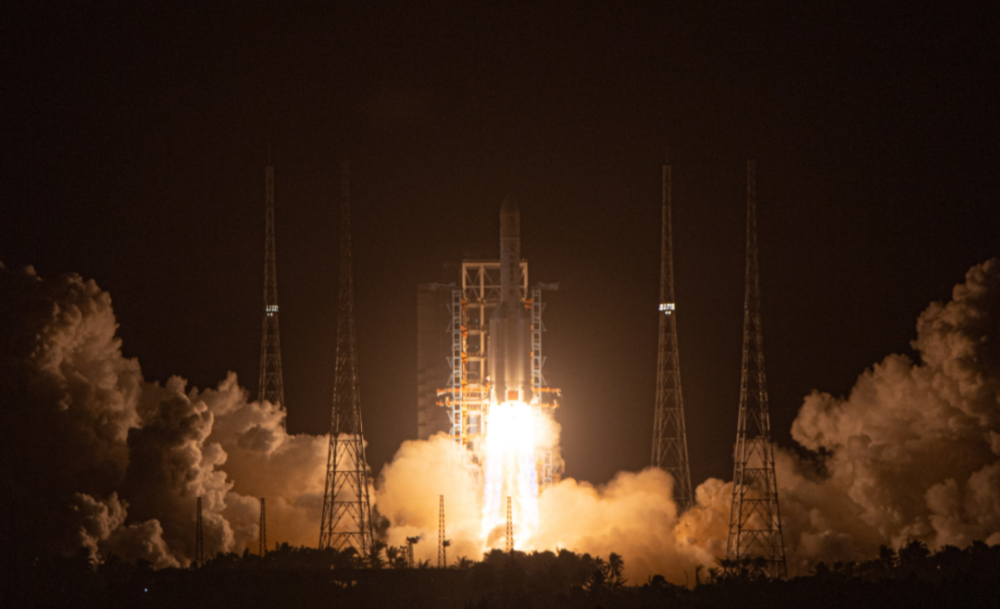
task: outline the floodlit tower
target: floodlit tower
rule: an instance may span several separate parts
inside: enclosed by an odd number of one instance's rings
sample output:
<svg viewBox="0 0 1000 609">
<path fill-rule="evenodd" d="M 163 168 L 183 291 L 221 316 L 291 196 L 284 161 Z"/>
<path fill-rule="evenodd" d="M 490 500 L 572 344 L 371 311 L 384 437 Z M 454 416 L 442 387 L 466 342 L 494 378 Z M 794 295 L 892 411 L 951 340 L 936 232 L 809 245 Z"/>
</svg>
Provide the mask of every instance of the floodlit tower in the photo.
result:
<svg viewBox="0 0 1000 609">
<path fill-rule="evenodd" d="M 512 507 L 511 498 L 509 495 L 507 498 L 506 541 L 506 551 L 508 554 L 512 554 L 514 549 L 513 524 L 512 519 Z"/>
<path fill-rule="evenodd" d="M 369 494 L 369 477 L 365 455 L 358 381 L 355 326 L 354 321 L 349 188 L 349 168 L 346 160 L 342 167 L 342 177 L 340 211 L 340 282 L 336 357 L 332 413 L 326 482 L 319 545 L 320 549 L 353 547 L 360 556 L 368 557 L 373 548 L 374 539 Z"/>
<path fill-rule="evenodd" d="M 754 161 L 748 161 L 747 225 L 747 255 L 743 353 L 738 428 L 734 458 L 735 463 L 732 502 L 727 545 L 727 558 L 741 562 L 749 559 L 751 568 L 758 568 L 770 578 L 785 577 L 787 573 L 771 440 L 762 337 L 757 240 Z"/>
<path fill-rule="evenodd" d="M 285 406 L 281 360 L 276 281 L 273 175 L 273 167 L 269 162 L 266 171 L 266 225 L 264 287 L 264 307 L 259 388 L 259 400 Z"/>
<path fill-rule="evenodd" d="M 196 529 L 195 552 L 195 565 L 199 567 L 204 565 L 205 562 L 204 555 L 203 523 L 202 510 L 202 497 L 197 497 L 196 518 Z"/>
<path fill-rule="evenodd" d="M 266 519 L 265 498 L 261 497 L 260 500 L 259 549 L 259 556 L 263 558 L 265 555 L 267 550 L 266 529 Z"/>
<path fill-rule="evenodd" d="M 675 482 L 675 497 L 681 510 L 689 508 L 693 501 L 680 374 L 674 291 L 672 236 L 672 182 L 670 161 L 662 167 L 661 269 L 660 280 L 659 335 L 656 400 L 652 452 L 652 465 L 660 468 L 671 474 Z"/>
</svg>

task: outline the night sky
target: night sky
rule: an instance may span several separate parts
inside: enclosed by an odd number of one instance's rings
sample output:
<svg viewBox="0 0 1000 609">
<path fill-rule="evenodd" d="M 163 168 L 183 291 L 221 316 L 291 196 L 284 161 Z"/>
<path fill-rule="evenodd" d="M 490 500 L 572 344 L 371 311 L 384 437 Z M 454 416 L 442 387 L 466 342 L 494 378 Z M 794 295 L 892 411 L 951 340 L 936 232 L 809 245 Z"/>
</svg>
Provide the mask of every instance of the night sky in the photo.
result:
<svg viewBox="0 0 1000 609">
<path fill-rule="evenodd" d="M 269 147 L 275 164 L 278 285 L 289 430 L 323 434 L 329 427 L 336 320 L 339 163 L 351 159 L 357 320 L 363 413 L 370 463 L 377 471 L 416 430 L 416 285 L 441 280 L 442 264 L 467 255 L 496 256 L 501 201 L 508 191 L 520 199 L 523 256 L 529 261 L 531 281 L 560 282 L 560 291 L 547 296 L 546 377 L 565 392 L 559 416 L 568 475 L 597 482 L 649 464 L 655 381 L 659 261 L 660 167 L 668 146 L 674 170 L 675 271 L 681 362 L 693 481 L 732 476 L 742 340 L 746 158 L 756 159 L 764 336 L 774 434 L 784 446 L 802 398 L 814 389 L 845 395 L 861 372 L 891 352 L 909 353 L 917 316 L 931 301 L 947 299 L 968 268 L 998 254 L 1000 227 L 1000 40 L 995 9 L 985 2 L 932 7 L 798 3 L 744 5 L 655 3 L 454 3 L 320 3 L 306 10 L 279 3 L 157 3 L 46 3 L 9 1 L 1 8 L 0 261 L 10 268 L 32 264 L 42 276 L 77 271 L 111 292 L 126 356 L 138 357 L 148 380 L 180 375 L 199 387 L 214 386 L 231 369 L 256 396 L 261 332 L 264 224 L 264 171 Z"/>
</svg>

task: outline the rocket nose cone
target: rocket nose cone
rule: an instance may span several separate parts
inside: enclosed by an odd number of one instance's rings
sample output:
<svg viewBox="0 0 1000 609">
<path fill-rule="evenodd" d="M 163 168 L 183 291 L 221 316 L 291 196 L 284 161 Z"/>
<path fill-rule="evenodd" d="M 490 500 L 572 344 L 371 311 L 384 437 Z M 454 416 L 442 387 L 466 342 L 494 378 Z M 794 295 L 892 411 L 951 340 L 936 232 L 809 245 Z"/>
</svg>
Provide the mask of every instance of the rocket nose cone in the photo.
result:
<svg viewBox="0 0 1000 609">
<path fill-rule="evenodd" d="M 504 199 L 500 212 L 501 238 L 519 238 L 519 212 L 517 203 L 513 196 L 509 195 Z"/>
<path fill-rule="evenodd" d="M 503 201 L 500 213 L 503 215 L 518 215 L 519 211 L 517 202 L 513 195 L 508 194 Z"/>
</svg>

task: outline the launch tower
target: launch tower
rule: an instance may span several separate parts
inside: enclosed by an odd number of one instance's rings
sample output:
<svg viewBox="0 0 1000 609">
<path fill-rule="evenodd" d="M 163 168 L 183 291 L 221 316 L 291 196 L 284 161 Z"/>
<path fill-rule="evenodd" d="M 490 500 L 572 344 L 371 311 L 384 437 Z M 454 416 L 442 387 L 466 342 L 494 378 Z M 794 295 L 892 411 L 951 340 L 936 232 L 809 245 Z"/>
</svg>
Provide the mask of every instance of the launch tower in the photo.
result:
<svg viewBox="0 0 1000 609">
<path fill-rule="evenodd" d="M 336 357 L 332 413 L 326 482 L 319 545 L 319 549 L 334 548 L 341 550 L 351 546 L 363 557 L 368 557 L 373 548 L 374 541 L 369 493 L 370 482 L 365 454 L 359 393 L 353 299 L 352 258 L 350 225 L 349 170 L 346 161 L 343 165 L 340 210 L 340 282 Z"/>
<path fill-rule="evenodd" d="M 557 284 L 539 284 L 529 287 L 527 262 L 520 259 L 520 217 L 516 201 L 508 195 L 501 208 L 500 260 L 466 259 L 460 264 L 461 285 L 435 286 L 439 294 L 448 293 L 450 300 L 447 304 L 450 347 L 447 355 L 449 375 L 446 387 L 437 390 L 439 406 L 443 406 L 448 414 L 447 431 L 456 444 L 466 449 L 474 463 L 485 433 L 485 423 L 491 403 L 520 402 L 547 409 L 557 408 L 560 390 L 547 386 L 543 373 L 545 359 L 542 353 L 543 311 L 542 292 L 559 289 Z M 559 479 L 561 461 L 549 450 L 540 450 L 537 459 L 539 484 L 543 489 Z"/>
<path fill-rule="evenodd" d="M 689 508 L 693 503 L 679 363 L 673 271 L 672 226 L 672 180 L 671 167 L 668 162 L 662 169 L 661 260 L 657 384 L 652 453 L 652 465 L 661 468 L 671 474 L 675 482 L 675 498 L 681 510 Z"/>
<path fill-rule="evenodd" d="M 761 570 L 770 578 L 785 577 L 787 573 L 771 440 L 762 337 L 757 240 L 754 161 L 748 161 L 747 225 L 747 254 L 743 353 L 738 428 L 734 458 L 735 463 L 731 512 L 727 545 L 727 558 L 738 562 L 738 567 L 746 560 L 763 563 Z"/>
</svg>

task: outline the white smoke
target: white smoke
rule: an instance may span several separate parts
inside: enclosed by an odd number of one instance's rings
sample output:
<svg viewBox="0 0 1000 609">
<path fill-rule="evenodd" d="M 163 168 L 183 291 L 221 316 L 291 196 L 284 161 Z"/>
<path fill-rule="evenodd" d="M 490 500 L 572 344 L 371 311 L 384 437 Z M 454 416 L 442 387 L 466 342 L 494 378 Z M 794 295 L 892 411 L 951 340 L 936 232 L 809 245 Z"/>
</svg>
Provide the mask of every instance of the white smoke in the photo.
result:
<svg viewBox="0 0 1000 609">
<path fill-rule="evenodd" d="M 919 364 L 894 354 L 861 375 L 849 398 L 839 399 L 817 391 L 807 397 L 792 430 L 795 441 L 821 455 L 805 462 L 789 451 L 776 449 L 776 467 L 789 569 L 794 574 L 806 574 L 818 561 L 861 560 L 875 556 L 880 545 L 898 547 L 916 539 L 935 549 L 947 544 L 965 547 L 975 540 L 1000 544 L 1000 263 L 994 260 L 972 268 L 947 304 L 934 303 L 920 317 L 913 346 L 922 356 Z M 605 556 L 614 551 L 624 556 L 627 576 L 636 584 L 656 572 L 677 583 L 694 583 L 695 569 L 716 567 L 725 554 L 733 484 L 710 478 L 696 489 L 697 506 L 679 516 L 671 497 L 672 480 L 661 470 L 645 470 L 639 473 L 620 473 L 603 488 L 567 478 L 541 495 L 539 533 L 523 550 L 563 548 Z M 393 524 L 389 541 L 399 543 L 417 533 L 432 541 L 416 548 L 416 556 L 433 561 L 436 552 L 437 494 L 455 497 L 460 507 L 448 513 L 449 533 L 465 555 L 473 556 L 484 547 L 476 529 L 478 488 L 470 477 L 455 477 L 451 443 L 443 437 L 426 442 L 407 442 L 384 473 L 377 497 Z"/>
<path fill-rule="evenodd" d="M 269 540 L 315 546 L 324 491 L 327 437 L 287 434 L 281 407 L 250 401 L 232 373 L 213 390 L 190 389 L 176 376 L 162 386 L 144 381 L 137 361 L 123 357 L 109 295 L 75 274 L 41 280 L 31 268 L 18 272 L 0 268 L 0 426 L 19 430 L 0 443 L 0 488 L 18 508 L 30 551 L 39 554 L 86 549 L 95 555 L 147 560 L 157 567 L 188 565 L 193 555 L 195 501 L 203 497 L 206 551 L 237 551 L 256 546 L 259 496 L 268 498 Z M 947 304 L 934 303 L 919 317 L 915 342 L 919 363 L 895 354 L 863 373 L 846 399 L 816 392 L 807 397 L 791 431 L 796 442 L 819 455 L 807 461 L 784 449 L 775 451 L 785 539 L 792 573 L 806 573 L 816 562 L 872 558 L 881 544 L 897 547 L 915 539 L 934 547 L 1000 542 L 1000 262 L 990 261 L 972 268 Z M 732 485 L 712 478 L 696 488 L 697 505 L 680 516 L 671 499 L 672 479 L 659 469 L 620 474 L 601 488 L 566 478 L 539 498 L 539 528 L 523 549 L 566 549 L 600 555 L 622 554 L 632 584 L 658 572 L 676 583 L 693 582 L 697 567 L 712 568 L 724 556 Z M 379 512 L 390 520 L 386 541 L 399 547 L 408 537 L 423 536 L 415 548 L 416 559 L 437 563 L 438 496 L 445 495 L 450 563 L 461 556 L 477 559 L 484 548 L 481 527 L 481 489 L 472 472 L 460 466 L 451 440 L 440 437 L 404 443 L 380 477 L 375 495 Z M 558 451 L 558 426 L 553 423 L 546 442 Z"/>
<path fill-rule="evenodd" d="M 847 399 L 816 392 L 808 396 L 791 430 L 794 439 L 808 449 L 823 452 L 821 462 L 826 475 L 816 475 L 787 455 L 779 459 L 778 479 L 789 524 L 785 541 L 803 569 L 817 560 L 870 558 L 880 544 L 896 547 L 916 539 L 935 549 L 945 545 L 966 546 L 977 539 L 990 544 L 1000 543 L 1000 330 L 1000 264 L 995 259 L 971 268 L 964 283 L 954 287 L 951 303 L 933 303 L 919 318 L 913 347 L 922 360 L 916 364 L 904 355 L 891 355 L 861 375 Z"/>
<path fill-rule="evenodd" d="M 250 401 L 232 373 L 214 390 L 187 390 L 184 380 L 174 376 L 164 386 L 144 381 L 137 360 L 124 358 L 109 295 L 73 273 L 41 280 L 30 267 L 19 273 L 0 268 L 0 368 L 1 426 L 19 431 L 0 444 L 2 484 L 26 525 L 23 542 L 35 553 L 69 553 L 83 546 L 96 557 L 113 553 L 126 558 L 147 560 L 157 567 L 187 565 L 193 556 L 196 499 L 202 496 L 206 553 L 241 551 L 258 539 L 259 496 L 268 498 L 269 539 L 301 545 L 315 542 L 322 502 L 326 451 L 326 438 L 286 433 L 282 408 Z"/>
<path fill-rule="evenodd" d="M 721 534 L 724 543 L 727 521 L 717 512 L 717 500 L 723 493 L 728 501 L 729 486 L 712 480 L 697 490 L 700 508 L 679 519 L 672 495 L 673 480 L 660 469 L 647 469 L 638 473 L 621 472 L 603 488 L 566 478 L 541 494 L 538 503 L 539 520 L 537 532 L 516 549 L 527 551 L 560 548 L 607 557 L 612 551 L 626 557 L 626 575 L 637 583 L 658 572 L 675 581 L 694 583 L 697 565 L 714 565 L 713 551 L 718 549 L 718 542 L 704 542 Z M 482 489 L 473 472 L 464 466 L 453 441 L 443 433 L 425 441 L 406 441 L 379 479 L 376 498 L 379 510 L 391 523 L 386 536 L 388 544 L 401 547 L 410 536 L 423 539 L 414 548 L 415 559 L 437 564 L 439 497 L 443 494 L 446 504 L 446 538 L 452 542 L 447 555 L 451 564 L 461 557 L 477 559 L 488 549 L 498 545 L 494 539 L 482 539 Z M 728 502 L 723 515 L 728 520 Z"/>
</svg>

